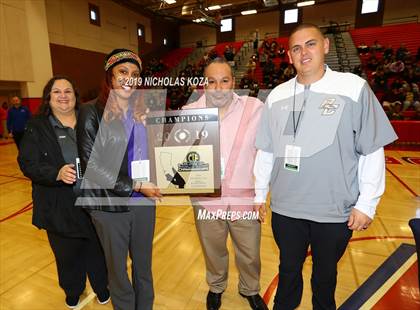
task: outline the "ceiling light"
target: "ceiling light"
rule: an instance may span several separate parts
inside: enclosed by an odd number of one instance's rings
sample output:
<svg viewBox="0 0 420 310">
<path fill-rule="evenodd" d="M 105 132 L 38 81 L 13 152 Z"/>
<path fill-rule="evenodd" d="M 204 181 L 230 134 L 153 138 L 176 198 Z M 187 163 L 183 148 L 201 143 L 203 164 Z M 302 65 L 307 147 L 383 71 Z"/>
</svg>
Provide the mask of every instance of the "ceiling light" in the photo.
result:
<svg viewBox="0 0 420 310">
<path fill-rule="evenodd" d="M 315 4 L 315 1 L 303 1 L 305 2 L 301 2 L 297 3 L 297 7 L 301 7 L 313 5 Z"/>
<path fill-rule="evenodd" d="M 221 6 L 219 5 L 212 5 L 214 6 L 209 6 L 207 9 L 207 10 L 212 11 L 213 10 L 217 10 L 221 9 Z"/>
<path fill-rule="evenodd" d="M 248 10 L 244 11 L 241 12 L 242 15 L 247 15 L 256 14 L 257 12 L 257 10 L 253 9 L 252 10 Z"/>
<path fill-rule="evenodd" d="M 163 0 L 165 3 L 170 4 L 175 4 L 176 2 L 176 0 Z"/>
<path fill-rule="evenodd" d="M 191 20 L 196 23 L 199 23 L 204 22 L 208 19 L 204 18 L 199 18 Z"/>
</svg>

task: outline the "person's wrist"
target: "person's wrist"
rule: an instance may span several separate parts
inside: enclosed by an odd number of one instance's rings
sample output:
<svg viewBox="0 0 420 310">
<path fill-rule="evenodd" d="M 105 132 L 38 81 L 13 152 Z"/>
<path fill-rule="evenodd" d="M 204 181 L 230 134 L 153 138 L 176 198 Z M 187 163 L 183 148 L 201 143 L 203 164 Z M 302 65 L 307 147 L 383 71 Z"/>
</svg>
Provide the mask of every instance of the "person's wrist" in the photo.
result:
<svg viewBox="0 0 420 310">
<path fill-rule="evenodd" d="M 140 191 L 142 187 L 142 182 L 137 180 L 134 180 L 134 185 L 133 187 L 134 191 L 139 192 L 140 192 Z"/>
</svg>

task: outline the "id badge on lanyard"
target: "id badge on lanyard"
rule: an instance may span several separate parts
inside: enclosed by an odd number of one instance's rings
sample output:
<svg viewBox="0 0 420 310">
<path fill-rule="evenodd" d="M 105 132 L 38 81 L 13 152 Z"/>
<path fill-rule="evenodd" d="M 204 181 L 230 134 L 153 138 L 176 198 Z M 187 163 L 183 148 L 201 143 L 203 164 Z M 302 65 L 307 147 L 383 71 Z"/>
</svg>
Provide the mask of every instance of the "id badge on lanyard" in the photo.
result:
<svg viewBox="0 0 420 310">
<path fill-rule="evenodd" d="M 132 179 L 138 180 L 142 182 L 149 182 L 150 178 L 150 174 L 149 170 L 150 166 L 149 160 L 140 160 L 138 161 L 132 161 L 131 164 L 131 173 Z"/>
<path fill-rule="evenodd" d="M 284 162 L 284 169 L 295 172 L 299 172 L 300 166 L 300 162 L 301 148 L 300 146 L 292 145 L 286 145 L 285 149 Z"/>
</svg>

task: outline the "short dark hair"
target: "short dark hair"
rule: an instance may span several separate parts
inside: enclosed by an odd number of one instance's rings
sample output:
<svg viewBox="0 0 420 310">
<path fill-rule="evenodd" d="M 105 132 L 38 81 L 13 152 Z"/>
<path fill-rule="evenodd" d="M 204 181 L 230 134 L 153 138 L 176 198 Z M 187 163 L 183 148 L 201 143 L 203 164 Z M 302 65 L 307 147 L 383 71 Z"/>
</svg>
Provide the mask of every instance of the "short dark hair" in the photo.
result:
<svg viewBox="0 0 420 310">
<path fill-rule="evenodd" d="M 37 114 L 44 115 L 49 115 L 51 112 L 50 102 L 51 98 L 51 91 L 55 81 L 60 80 L 64 80 L 68 81 L 71 85 L 73 89 L 75 95 L 76 101 L 75 109 L 79 109 L 78 108 L 80 104 L 80 96 L 78 91 L 75 86 L 74 82 L 69 78 L 63 75 L 56 75 L 49 80 L 45 86 L 43 90 L 43 95 L 41 104 L 39 107 Z"/>
<path fill-rule="evenodd" d="M 316 24 L 308 23 L 302 23 L 300 24 L 294 28 L 292 30 L 289 34 L 289 38 L 295 33 L 298 31 L 305 29 L 311 28 L 316 29 L 324 38 L 324 35 L 320 28 Z"/>
<path fill-rule="evenodd" d="M 231 75 L 234 79 L 234 73 L 232 68 L 228 61 L 224 58 L 222 57 L 216 57 L 208 62 L 204 68 L 203 72 L 204 74 L 206 70 L 210 65 L 215 64 L 225 64 L 229 67 L 231 72 Z"/>
</svg>

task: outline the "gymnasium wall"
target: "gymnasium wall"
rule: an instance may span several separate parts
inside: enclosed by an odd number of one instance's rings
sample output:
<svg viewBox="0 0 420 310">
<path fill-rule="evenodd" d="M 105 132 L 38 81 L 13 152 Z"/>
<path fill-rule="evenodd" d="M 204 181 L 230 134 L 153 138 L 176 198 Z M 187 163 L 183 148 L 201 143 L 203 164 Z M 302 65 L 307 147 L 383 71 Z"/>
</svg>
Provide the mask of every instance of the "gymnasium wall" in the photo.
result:
<svg viewBox="0 0 420 310">
<path fill-rule="evenodd" d="M 187 24 L 180 26 L 180 47 L 188 47 L 195 46 L 195 42 L 202 41 L 203 45 L 216 45 L 216 28 L 208 26 L 196 24 Z"/>
<path fill-rule="evenodd" d="M 84 100 L 91 99 L 97 92 L 104 75 L 103 66 L 105 56 L 115 48 L 127 48 L 139 53 L 145 63 L 153 57 L 159 57 L 169 50 L 179 46 L 179 33 L 178 24 L 152 16 L 148 16 L 138 13 L 109 0 L 46 0 L 47 18 L 53 73 L 67 75 L 74 80 Z M 97 5 L 100 11 L 100 26 L 91 24 L 89 20 L 89 3 Z M 142 45 L 138 39 L 137 24 L 143 25 L 145 38 Z M 165 37 L 168 42 L 167 47 L 162 43 Z"/>
<path fill-rule="evenodd" d="M 417 15 L 417 19 L 420 18 L 420 0 L 402 0 L 404 1 L 396 0 L 386 0 L 385 5 L 384 18 L 383 23 L 386 24 L 397 21 L 402 17 L 412 16 Z M 416 21 L 419 22 L 419 19 Z"/>
<path fill-rule="evenodd" d="M 77 48 L 54 44 L 50 44 L 51 57 L 54 74 L 66 75 L 74 81 L 79 91 L 82 101 L 86 101 L 96 97 L 102 80 L 105 76 L 103 67 L 106 54 Z"/>
<path fill-rule="evenodd" d="M 278 10 L 270 12 L 253 15 L 242 16 L 236 17 L 236 41 L 240 41 L 248 39 L 255 33 L 256 29 L 258 29 L 260 39 L 262 39 L 266 33 L 278 33 L 279 28 L 279 24 L 280 14 Z"/>
<path fill-rule="evenodd" d="M 339 23 L 343 23 L 348 22 L 354 25 L 355 17 L 357 0 L 346 0 L 338 2 L 316 4 L 314 7 L 302 7 L 302 12 L 303 22 L 313 23 L 319 25 L 328 25 L 330 21 L 334 21 Z"/>
<path fill-rule="evenodd" d="M 48 31 L 50 39 L 50 43 L 60 45 L 92 51 L 106 54 L 116 47 L 126 48 L 137 51 L 138 47 L 137 23 L 143 24 L 145 28 L 145 33 L 146 43 L 152 43 L 152 37 L 151 22 L 150 18 L 145 17 L 111 1 L 107 0 L 46 0 L 46 4 Z M 100 10 L 100 26 L 92 25 L 89 20 L 89 7 L 88 2 L 98 6 Z"/>
<path fill-rule="evenodd" d="M 0 74 L 0 80 L 11 81 L 25 81 L 33 79 L 33 72 L 30 46 L 29 41 L 29 35 L 28 24 L 26 16 L 26 5 L 24 1 L 18 1 L 0 0 Z"/>
<path fill-rule="evenodd" d="M 43 87 L 52 74 L 51 59 L 49 49 L 49 40 L 46 19 L 45 0 L 0 0 L 0 80 L 3 86 L 7 87 L 8 83 L 19 86 L 18 90 L 14 87 L 7 88 L 1 92 L 16 93 L 23 97 L 23 104 L 27 104 L 31 108 L 35 109 L 39 102 Z"/>
</svg>

